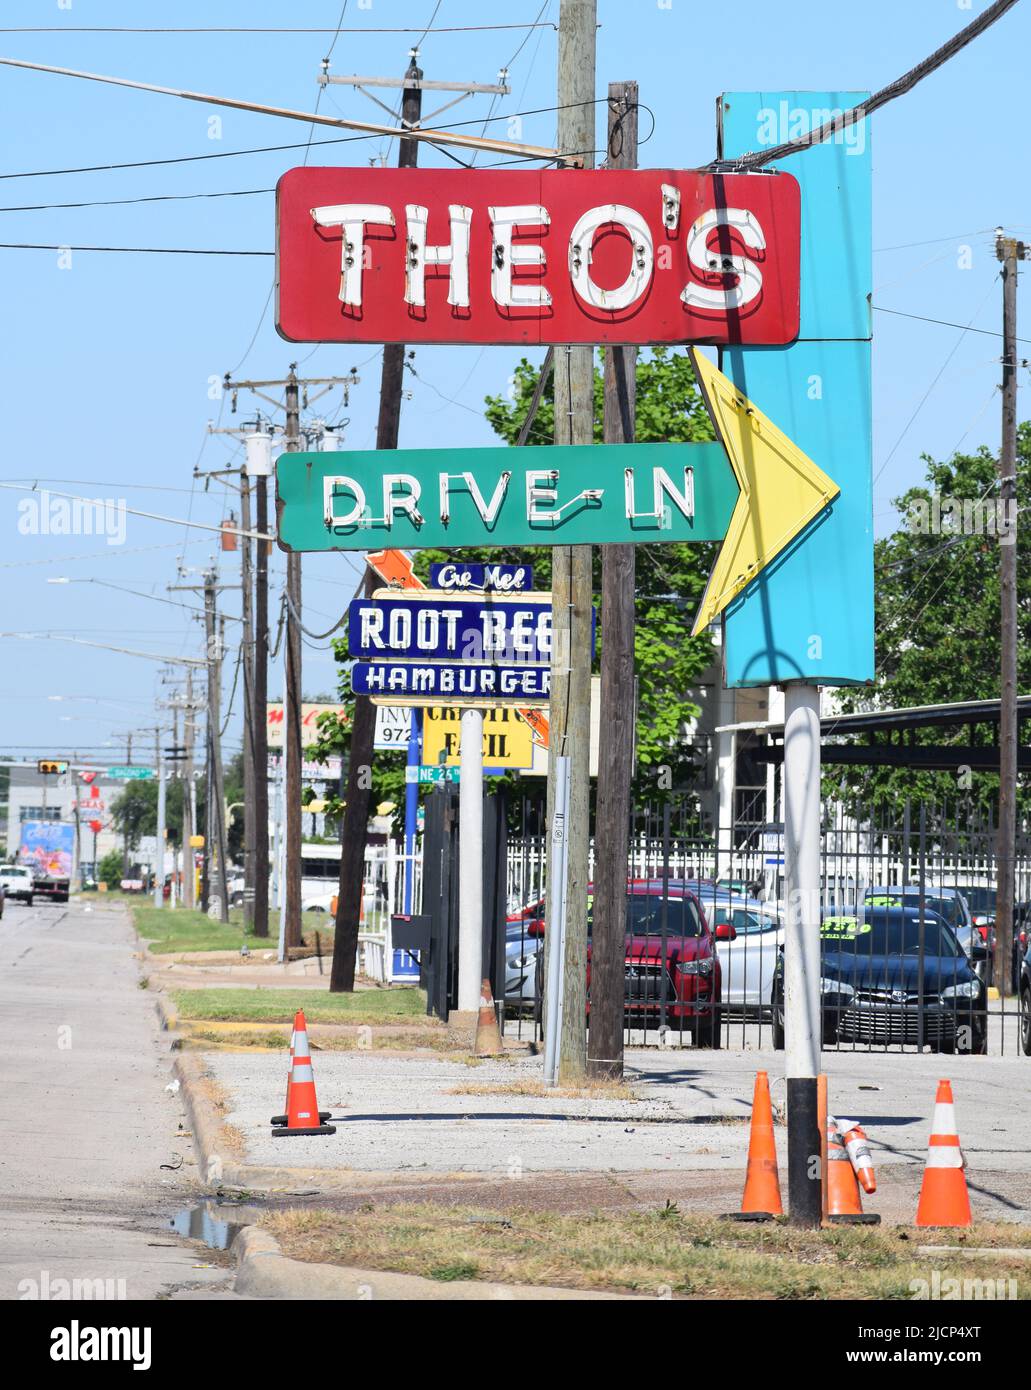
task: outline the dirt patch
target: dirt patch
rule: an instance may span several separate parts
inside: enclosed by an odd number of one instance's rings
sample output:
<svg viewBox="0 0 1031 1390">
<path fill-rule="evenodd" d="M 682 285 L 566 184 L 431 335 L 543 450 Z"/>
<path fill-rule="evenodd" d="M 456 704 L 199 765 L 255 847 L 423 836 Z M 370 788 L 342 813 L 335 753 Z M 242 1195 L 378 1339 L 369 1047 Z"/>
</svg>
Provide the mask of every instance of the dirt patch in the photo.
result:
<svg viewBox="0 0 1031 1390">
<path fill-rule="evenodd" d="M 232 1110 L 232 1104 L 228 1093 L 218 1080 L 209 1074 L 205 1073 L 196 1078 L 192 1083 L 202 1103 L 209 1105 L 219 1119 L 219 1140 L 227 1155 L 241 1161 L 245 1154 L 245 1139 L 241 1130 L 222 1118 Z"/>
<path fill-rule="evenodd" d="M 589 1081 L 578 1087 L 548 1087 L 541 1081 L 529 1079 L 505 1083 L 481 1084 L 471 1083 L 449 1088 L 447 1094 L 472 1096 L 505 1095 L 546 1098 L 638 1101 L 642 1099 L 627 1082 L 607 1081 Z"/>
</svg>

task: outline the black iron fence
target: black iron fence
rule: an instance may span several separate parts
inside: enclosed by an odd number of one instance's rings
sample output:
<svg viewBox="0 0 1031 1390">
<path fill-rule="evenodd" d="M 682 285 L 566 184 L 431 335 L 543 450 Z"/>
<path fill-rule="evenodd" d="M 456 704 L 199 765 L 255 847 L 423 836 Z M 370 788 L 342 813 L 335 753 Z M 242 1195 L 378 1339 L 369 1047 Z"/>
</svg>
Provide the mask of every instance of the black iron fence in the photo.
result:
<svg viewBox="0 0 1031 1390">
<path fill-rule="evenodd" d="M 830 802 L 824 809 L 820 898 L 821 936 L 821 994 L 824 1048 L 1011 1053 L 1031 1043 L 1031 1015 L 1020 1016 L 1021 969 L 1031 922 L 1031 836 L 1019 834 L 1016 847 L 1016 908 L 1009 959 L 996 963 L 995 828 L 990 814 L 961 801 L 952 803 L 910 803 L 884 808 Z M 784 941 L 796 909 L 785 888 L 783 827 L 775 822 L 751 819 L 715 830 L 703 825 L 691 804 L 673 802 L 636 812 L 632 820 L 629 851 L 624 1020 L 626 1046 L 777 1048 L 784 1043 Z M 540 1037 L 547 854 L 544 806 L 535 802 L 518 808 L 508 843 L 505 1009 L 508 1030 L 521 1037 Z"/>
</svg>

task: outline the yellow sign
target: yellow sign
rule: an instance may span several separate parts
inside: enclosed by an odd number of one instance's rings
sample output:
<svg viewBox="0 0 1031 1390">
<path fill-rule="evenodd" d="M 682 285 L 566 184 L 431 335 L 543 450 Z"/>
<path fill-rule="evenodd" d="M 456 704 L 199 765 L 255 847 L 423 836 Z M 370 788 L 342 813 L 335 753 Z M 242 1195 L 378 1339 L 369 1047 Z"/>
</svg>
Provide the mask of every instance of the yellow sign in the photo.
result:
<svg viewBox="0 0 1031 1390">
<path fill-rule="evenodd" d="M 205 841 L 203 835 L 196 834 L 189 837 L 189 843 L 190 847 L 196 849 L 203 848 Z"/>
<path fill-rule="evenodd" d="M 483 755 L 485 768 L 504 769 L 530 768 L 533 762 L 533 739 L 530 727 L 518 717 L 514 708 L 490 708 L 484 710 L 483 729 Z M 424 765 L 438 765 L 441 752 L 447 753 L 443 765 L 457 766 L 459 762 L 461 712 L 458 707 L 427 707 L 423 712 L 423 744 L 422 761 Z"/>
<path fill-rule="evenodd" d="M 841 489 L 819 467 L 697 350 L 691 349 L 691 360 L 711 419 L 741 489 L 694 624 L 693 635 L 697 635 L 839 494 Z"/>
</svg>

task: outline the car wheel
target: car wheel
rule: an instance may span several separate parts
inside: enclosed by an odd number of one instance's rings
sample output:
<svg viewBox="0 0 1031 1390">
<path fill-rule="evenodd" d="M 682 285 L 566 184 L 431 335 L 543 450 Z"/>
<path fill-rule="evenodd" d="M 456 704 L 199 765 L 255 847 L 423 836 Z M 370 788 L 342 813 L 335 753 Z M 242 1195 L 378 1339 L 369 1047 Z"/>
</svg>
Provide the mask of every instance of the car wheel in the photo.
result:
<svg viewBox="0 0 1031 1390">
<path fill-rule="evenodd" d="M 1031 988 L 1024 988 L 1020 996 L 1020 1029 L 1022 1049 L 1025 1055 L 1031 1056 Z"/>
<path fill-rule="evenodd" d="M 775 1050 L 783 1050 L 785 1046 L 785 1031 L 783 1005 L 779 991 L 775 991 L 772 998 L 771 1016 L 772 1043 Z"/>
</svg>

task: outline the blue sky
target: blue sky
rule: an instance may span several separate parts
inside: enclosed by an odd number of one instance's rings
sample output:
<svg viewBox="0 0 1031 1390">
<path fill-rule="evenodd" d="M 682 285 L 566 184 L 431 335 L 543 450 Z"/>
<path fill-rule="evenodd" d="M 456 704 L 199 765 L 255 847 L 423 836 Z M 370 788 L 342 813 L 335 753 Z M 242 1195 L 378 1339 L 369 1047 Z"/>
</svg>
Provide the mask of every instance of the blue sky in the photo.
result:
<svg viewBox="0 0 1031 1390">
<path fill-rule="evenodd" d="M 168 516 L 215 523 L 229 510 L 223 488 L 192 485 L 192 467 L 226 467 L 235 445 L 204 433 L 221 409 L 208 384 L 230 369 L 240 376 L 279 377 L 295 357 L 309 376 L 361 371 L 347 411 L 346 447 L 372 447 L 378 401 L 378 355 L 367 347 L 304 347 L 282 342 L 265 307 L 274 273 L 271 258 L 78 254 L 64 270 L 53 252 L 4 249 L 2 265 L 7 423 L 2 481 L 35 478 Z M 307 140 L 308 125 L 27 71 L 0 69 L 6 126 L 0 195 L 3 242 L 272 250 L 275 202 L 269 190 L 304 149 L 111 171 L 10 178 L 31 171 L 210 154 Z M 1001 298 L 991 231 L 997 224 L 1031 237 L 1031 201 L 1026 148 L 1026 54 L 1031 51 L 1031 5 L 1026 1 L 950 64 L 874 119 L 874 304 L 997 331 Z M 803 6 L 744 0 L 728 7 L 695 0 L 599 0 L 598 85 L 634 77 L 655 122 L 640 165 L 692 166 L 712 158 L 714 101 L 721 90 L 878 88 L 968 23 L 985 0 L 883 0 Z M 340 15 L 341 0 L 156 5 L 102 0 L 6 0 L 0 55 L 313 110 L 317 73 Z M 96 537 L 21 535 L 17 492 L 2 491 L 1 631 L 64 634 L 174 655 L 197 655 L 201 635 L 191 613 L 93 583 L 49 584 L 47 579 L 95 580 L 193 604 L 192 595 L 167 595 L 180 556 L 199 569 L 214 555 L 213 535 L 130 516 L 123 546 Z M 878 312 L 874 327 L 875 518 L 879 531 L 891 524 L 890 499 L 921 475 L 920 453 L 940 455 L 999 441 L 999 339 Z M 162 693 L 156 663 L 65 642 L 2 638 L 0 755 L 85 752 L 154 722 L 154 697 Z M 401 445 L 462 446 L 494 442 L 482 416 L 483 396 L 505 390 L 517 355 L 508 349 L 420 348 L 402 418 Z M 511 94 L 495 104 L 494 115 L 554 106 L 556 39 L 553 27 L 428 33 L 419 57 L 427 78 L 492 82 L 511 59 Z M 428 24 L 436 0 L 349 0 L 331 71 L 400 76 L 416 35 L 374 30 Z M 328 629 L 354 590 L 357 566 L 344 555 L 305 557 L 307 626 Z M 527 24 L 538 16 L 542 0 L 497 5 L 441 0 L 436 26 Z M 75 26 L 319 26 L 329 33 L 223 34 L 75 33 Z M 346 164 L 396 156 L 389 141 L 372 139 L 312 149 L 310 163 Z M 378 109 L 360 93 L 334 86 L 321 98 L 321 112 L 376 121 Z M 247 195 L 101 207 L 12 211 L 30 205 L 231 192 Z M 305 646 L 305 691 L 331 691 L 336 675 L 329 653 Z M 522 139 L 554 144 L 554 112 L 524 116 Z M 491 98 L 478 95 L 447 114 L 454 122 L 486 116 Z M 225 555 L 221 577 L 232 584 L 236 557 Z M 422 164 L 446 164 L 443 156 L 423 148 Z M 1031 339 L 1025 276 L 1020 307 Z M 541 20 L 556 21 L 559 0 L 551 0 Z M 47 26 L 53 33 L 16 33 L 19 26 Z"/>
</svg>

